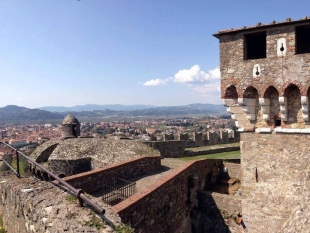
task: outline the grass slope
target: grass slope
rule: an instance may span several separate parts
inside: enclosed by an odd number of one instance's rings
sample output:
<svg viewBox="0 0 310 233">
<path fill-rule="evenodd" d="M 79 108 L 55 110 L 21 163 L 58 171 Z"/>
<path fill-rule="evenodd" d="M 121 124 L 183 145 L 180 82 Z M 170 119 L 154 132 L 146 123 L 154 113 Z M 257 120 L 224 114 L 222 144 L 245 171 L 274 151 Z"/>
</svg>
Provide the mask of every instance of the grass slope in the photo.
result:
<svg viewBox="0 0 310 233">
<path fill-rule="evenodd" d="M 233 151 L 229 152 L 226 152 L 211 154 L 197 156 L 189 157 L 177 158 L 183 161 L 190 161 L 204 159 L 240 159 L 240 151 Z"/>
</svg>

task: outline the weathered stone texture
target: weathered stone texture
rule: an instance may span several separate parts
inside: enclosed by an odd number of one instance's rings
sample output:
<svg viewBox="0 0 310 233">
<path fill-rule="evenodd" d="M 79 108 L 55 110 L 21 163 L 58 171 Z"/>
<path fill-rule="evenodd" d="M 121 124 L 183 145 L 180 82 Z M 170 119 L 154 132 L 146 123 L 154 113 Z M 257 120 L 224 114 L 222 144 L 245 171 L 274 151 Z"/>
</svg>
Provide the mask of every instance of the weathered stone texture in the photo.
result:
<svg viewBox="0 0 310 233">
<path fill-rule="evenodd" d="M 309 74 L 310 66 L 310 53 L 297 54 L 295 49 L 296 39 L 295 26 L 299 25 L 296 23 L 291 25 L 275 25 L 271 27 L 251 29 L 251 31 L 241 30 L 230 33 L 218 34 L 220 41 L 220 53 L 221 87 L 222 99 L 234 100 L 238 99 L 239 104 L 225 102 L 227 106 L 233 106 L 236 112 L 244 111 L 245 115 L 239 113 L 232 116 L 237 122 L 237 127 L 253 130 L 253 126 L 261 128 L 268 127 L 274 127 L 273 121 L 275 116 L 279 114 L 279 110 L 271 112 L 265 113 L 265 118 L 259 111 L 263 106 L 258 101 L 259 98 L 267 98 L 273 102 L 278 100 L 273 97 L 268 96 L 268 88 L 273 87 L 277 92 L 279 97 L 286 97 L 288 102 L 282 104 L 283 109 L 282 114 L 282 126 L 289 128 L 309 128 L 308 118 L 310 113 L 305 110 L 305 116 L 302 115 L 301 96 L 308 96 L 310 84 Z M 266 30 L 266 58 L 252 59 L 246 59 L 244 55 L 246 41 L 244 35 L 248 34 L 261 32 Z M 250 108 L 252 106 L 242 101 L 246 98 L 249 99 L 256 99 L 255 110 Z M 282 41 L 287 50 L 282 54 L 279 53 L 278 43 Z M 259 67 L 259 75 L 253 75 L 255 67 Z M 289 85 L 294 85 L 291 90 Z"/>
<path fill-rule="evenodd" d="M 185 143 L 182 141 L 147 141 L 142 143 L 147 145 L 150 147 L 155 149 L 159 151 L 161 156 L 167 158 L 172 158 L 183 157 L 185 148 Z"/>
<path fill-rule="evenodd" d="M 91 221 L 93 215 L 102 219 L 103 217 L 92 212 L 90 208 L 86 207 L 78 207 L 76 201 L 72 202 L 67 199 L 71 195 L 66 191 L 56 186 L 49 182 L 45 182 L 32 178 L 18 178 L 12 174 L 7 172 L 2 172 L 0 179 L 0 211 L 3 215 L 4 226 L 8 233 L 28 233 L 32 232 L 59 233 L 66 232 L 70 233 L 83 232 L 99 232 L 104 233 L 113 232 L 113 229 L 107 224 L 98 231 L 95 226 L 91 226 L 85 223 Z M 108 205 L 100 204 L 106 210 L 105 217 L 114 224 L 118 225 L 121 221 L 118 215 L 113 212 Z"/>
<path fill-rule="evenodd" d="M 227 169 L 229 177 L 234 178 L 236 178 L 240 180 L 241 178 L 241 165 L 237 163 L 234 163 L 224 162 L 224 165 Z"/>
<path fill-rule="evenodd" d="M 62 140 L 50 140 L 37 147 L 35 150 L 30 156 L 30 158 L 35 160 L 35 161 L 39 163 L 43 162 L 47 162 L 50 156 L 54 150 L 61 141 Z"/>
<path fill-rule="evenodd" d="M 310 212 L 308 206 L 310 202 L 310 183 L 309 179 L 310 169 L 310 135 L 270 134 L 243 133 L 241 136 L 241 155 L 242 177 L 241 189 L 242 197 L 242 210 L 244 221 L 250 232 L 308 232 L 309 224 L 305 220 L 310 218 Z"/>
<path fill-rule="evenodd" d="M 192 225 L 197 223 L 195 216 L 198 216 L 198 200 L 197 191 L 203 189 L 209 184 L 215 183 L 218 175 L 219 167 L 223 165 L 221 160 L 201 160 L 187 163 L 181 167 L 174 170 L 146 189 L 133 195 L 124 201 L 112 207 L 115 212 L 119 214 L 123 222 L 131 224 L 136 230 L 136 232 L 141 232 L 156 233 L 160 232 L 171 233 L 184 232 L 188 233 Z M 221 229 L 229 230 L 226 225 L 222 223 Z M 221 218 L 216 220 L 220 221 Z M 216 224 L 211 222 L 210 224 Z"/>
<path fill-rule="evenodd" d="M 160 156 L 148 156 L 146 157 L 136 158 L 125 162 L 107 166 L 103 168 L 92 171 L 79 174 L 64 178 L 64 180 L 73 186 L 79 189 L 82 189 L 88 193 L 95 192 L 104 185 L 102 184 L 108 184 L 116 178 L 127 179 L 137 176 L 145 174 L 159 169 L 161 165 L 161 160 Z"/>
<path fill-rule="evenodd" d="M 228 225 L 230 232 L 234 233 L 241 232 L 241 227 L 237 225 L 233 218 L 233 217 L 237 217 L 238 213 L 241 213 L 241 197 L 216 193 L 207 191 L 199 190 L 198 193 L 198 207 L 201 212 L 201 216 L 199 216 L 198 231 L 196 232 L 202 233 L 206 232 L 210 233 L 227 232 L 226 224 Z"/>
<path fill-rule="evenodd" d="M 214 145 L 222 144 L 226 144 L 238 142 L 240 141 L 240 136 L 239 132 L 235 131 L 230 132 L 221 130 L 217 132 L 213 131 L 206 132 L 199 134 L 199 137 L 195 136 L 193 141 L 188 141 L 188 137 L 184 137 L 181 133 L 179 137 L 181 141 L 184 141 L 186 147 L 196 147 Z"/>
<path fill-rule="evenodd" d="M 109 165 L 122 162 L 134 158 L 151 155 L 160 155 L 159 151 L 147 146 L 140 142 L 129 140 L 116 140 L 112 138 L 108 139 L 84 138 L 74 138 L 55 142 L 50 141 L 37 148 L 30 157 L 41 162 L 46 162 L 48 157 L 48 164 L 51 171 L 60 174 L 67 176 L 100 168 Z M 177 153 L 172 150 L 176 147 L 172 147 L 170 153 Z"/>
</svg>

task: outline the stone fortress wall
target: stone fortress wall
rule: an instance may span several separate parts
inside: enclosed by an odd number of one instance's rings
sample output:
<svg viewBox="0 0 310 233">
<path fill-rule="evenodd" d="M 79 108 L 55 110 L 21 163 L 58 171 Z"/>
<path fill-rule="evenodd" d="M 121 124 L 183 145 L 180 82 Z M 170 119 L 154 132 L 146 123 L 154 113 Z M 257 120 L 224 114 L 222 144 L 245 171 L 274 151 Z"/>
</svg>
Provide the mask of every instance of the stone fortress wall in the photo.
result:
<svg viewBox="0 0 310 233">
<path fill-rule="evenodd" d="M 241 133 L 241 165 L 242 173 L 241 177 L 242 211 L 244 222 L 247 227 L 248 232 L 308 232 L 308 222 L 310 211 L 308 207 L 309 201 L 309 151 L 308 146 L 310 138 L 309 106 L 310 90 L 310 78 L 309 74 L 310 66 L 310 19 L 306 18 L 294 21 L 287 17 L 286 22 L 278 23 L 274 21 L 266 26 L 260 23 L 256 26 L 222 31 L 214 35 L 220 40 L 221 82 L 222 101 L 230 113 Z"/>
<path fill-rule="evenodd" d="M 298 43 L 296 35 L 298 27 L 309 23 L 309 19 L 292 22 L 288 18 L 286 23 L 279 24 L 261 25 L 247 29 L 241 29 L 221 32 L 216 35 L 220 40 L 220 49 L 221 89 L 223 104 L 227 106 L 227 110 L 232 114 L 232 117 L 236 122 L 237 127 L 247 130 L 253 130 L 254 128 L 276 128 L 275 120 L 280 120 L 279 125 L 285 128 L 292 129 L 302 129 L 309 128 L 309 93 L 310 81 L 309 77 L 310 61 L 310 54 L 297 51 Z M 266 54 L 259 59 L 247 58 L 246 52 L 251 49 L 246 45 L 250 43 L 252 34 L 254 39 L 255 34 L 265 33 L 265 49 Z"/>
<path fill-rule="evenodd" d="M 241 184 L 242 196 L 242 207 L 243 217 L 246 225 L 251 232 L 307 232 L 309 226 L 305 219 L 310 219 L 310 211 L 309 207 L 310 199 L 310 183 L 309 179 L 310 169 L 310 143 L 310 135 L 268 134 L 248 133 L 241 134 L 242 172 L 242 180 Z"/>
<path fill-rule="evenodd" d="M 193 226 L 197 233 L 202 233 L 212 229 L 216 232 L 226 232 L 228 229 L 223 219 L 220 211 L 224 210 L 230 215 L 236 215 L 240 210 L 240 197 L 207 192 L 202 189 L 216 182 L 220 169 L 223 165 L 222 160 L 201 160 L 188 163 L 164 176 L 148 188 L 137 193 L 113 207 L 104 206 L 107 212 L 105 218 L 120 223 L 120 216 L 122 222 L 129 224 L 139 232 L 190 232 Z M 64 229 L 73 232 L 80 230 L 96 232 L 104 232 L 90 228 L 82 223 L 91 217 L 89 209 L 77 207 L 76 202 L 69 202 L 66 198 L 70 195 L 64 190 L 57 187 L 48 182 L 30 179 L 26 182 L 26 178 L 20 179 L 8 173 L 0 178 L 0 212 L 4 214 L 5 225 L 9 232 L 60 232 Z M 64 178 L 64 180 L 76 188 L 80 188 L 87 193 L 92 193 L 101 188 L 103 183 L 107 183 L 117 177 L 126 179 L 157 170 L 160 166 L 161 156 L 145 156 L 91 171 Z M 240 176 L 240 169 L 237 164 L 224 163 L 230 175 Z M 57 223 L 61 217 L 61 224 Z M 106 230 L 112 229 L 107 226 Z"/>
<path fill-rule="evenodd" d="M 181 141 L 185 143 L 185 147 L 198 147 L 212 145 L 223 144 L 239 142 L 240 140 L 240 134 L 238 131 L 226 130 L 221 130 L 217 131 L 201 132 L 196 132 L 192 133 L 192 139 L 190 139 L 190 134 L 186 133 L 179 133 L 178 135 L 174 136 L 171 134 L 165 134 L 164 138 L 164 141 L 169 141 L 174 140 Z"/>
<path fill-rule="evenodd" d="M 226 232 L 228 228 L 222 219 L 223 219 L 216 205 L 213 205 L 214 208 L 210 211 L 209 215 L 202 215 L 202 206 L 199 206 L 198 195 L 198 190 L 203 190 L 206 186 L 216 182 L 217 177 L 219 173 L 219 169 L 222 165 L 222 160 L 201 160 L 187 163 L 181 167 L 176 169 L 156 182 L 145 190 L 137 193 L 120 203 L 111 208 L 118 213 L 123 221 L 133 226 L 137 232 L 146 232 L 150 233 L 165 232 L 192 232 L 193 227 L 198 233 L 208 232 L 207 229 L 217 229 L 213 232 Z M 240 202 L 239 197 L 232 197 L 236 202 Z M 233 210 L 234 215 L 239 209 L 240 206 Z M 206 221 L 212 223 L 207 226 L 203 226 Z M 225 201 L 217 200 L 223 204 L 227 199 Z"/>
<path fill-rule="evenodd" d="M 161 156 L 145 156 L 138 158 L 132 159 L 125 162 L 115 164 L 107 166 L 106 167 L 83 173 L 82 173 L 64 178 L 64 180 L 70 184 L 74 187 L 81 189 L 88 193 L 94 192 L 101 188 L 102 188 L 103 184 L 108 184 L 112 182 L 117 178 L 124 179 L 129 179 L 133 177 L 146 174 L 150 172 L 155 171 L 159 169 L 161 165 Z"/>
<path fill-rule="evenodd" d="M 87 223 L 93 222 L 93 218 L 102 217 L 87 207 L 78 207 L 77 202 L 67 190 L 58 187 L 53 183 L 41 181 L 26 177 L 18 178 L 10 172 L 2 172 L 0 178 L 0 212 L 3 216 L 4 227 L 8 233 L 27 233 L 40 232 L 49 233 L 72 232 L 82 232 L 107 233 L 113 232 L 112 225 L 106 225 L 99 230 Z M 106 210 L 105 217 L 115 225 L 119 224 L 121 220 L 117 214 L 113 212 L 109 206 L 101 203 L 100 205 Z"/>
<path fill-rule="evenodd" d="M 198 132 L 193 133 L 194 140 L 189 140 L 189 133 L 183 133 L 179 134 L 176 138 L 171 134 L 164 137 L 165 141 L 148 141 L 142 142 L 148 145 L 153 148 L 160 151 L 161 156 L 167 158 L 172 158 L 183 157 L 185 153 L 185 148 L 197 147 L 213 145 L 234 143 L 240 141 L 240 133 L 236 131 L 220 131 L 218 132 L 212 131 L 206 133 Z M 239 150 L 239 147 L 232 147 L 230 148 L 221 148 L 209 151 L 209 153 L 218 153 L 222 152 L 235 150 Z M 199 152 L 196 153 L 192 152 L 192 154 L 187 154 L 187 156 L 192 156 L 199 155 Z M 204 155 L 208 152 L 204 151 Z"/>
</svg>

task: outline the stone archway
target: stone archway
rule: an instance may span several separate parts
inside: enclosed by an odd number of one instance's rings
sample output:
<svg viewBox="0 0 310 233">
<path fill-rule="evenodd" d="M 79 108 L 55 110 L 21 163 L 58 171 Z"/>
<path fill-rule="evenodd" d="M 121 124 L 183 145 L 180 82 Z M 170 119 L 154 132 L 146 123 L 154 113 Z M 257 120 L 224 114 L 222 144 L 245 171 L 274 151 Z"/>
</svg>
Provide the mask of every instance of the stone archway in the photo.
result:
<svg viewBox="0 0 310 233">
<path fill-rule="evenodd" d="M 301 94 L 299 89 L 296 85 L 292 84 L 290 84 L 285 90 L 284 92 L 284 96 L 287 100 L 287 118 L 286 120 L 288 124 L 300 123 L 304 123 L 304 121 L 302 117 L 301 102 Z"/>
</svg>

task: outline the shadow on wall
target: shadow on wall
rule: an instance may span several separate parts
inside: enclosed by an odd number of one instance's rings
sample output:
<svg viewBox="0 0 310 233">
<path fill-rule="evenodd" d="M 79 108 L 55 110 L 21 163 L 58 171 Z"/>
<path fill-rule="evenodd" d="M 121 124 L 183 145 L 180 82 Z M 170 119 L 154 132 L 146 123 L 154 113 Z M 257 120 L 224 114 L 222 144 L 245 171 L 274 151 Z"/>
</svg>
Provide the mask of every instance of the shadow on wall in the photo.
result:
<svg viewBox="0 0 310 233">
<path fill-rule="evenodd" d="M 192 210 L 190 214 L 191 214 L 192 222 L 196 223 L 197 224 L 192 224 L 192 233 L 218 233 L 222 232 L 225 233 L 229 233 L 231 232 L 224 219 L 224 215 L 218 207 L 211 194 L 211 192 L 205 192 L 201 190 L 202 191 L 198 191 L 198 207 L 196 210 Z"/>
</svg>

